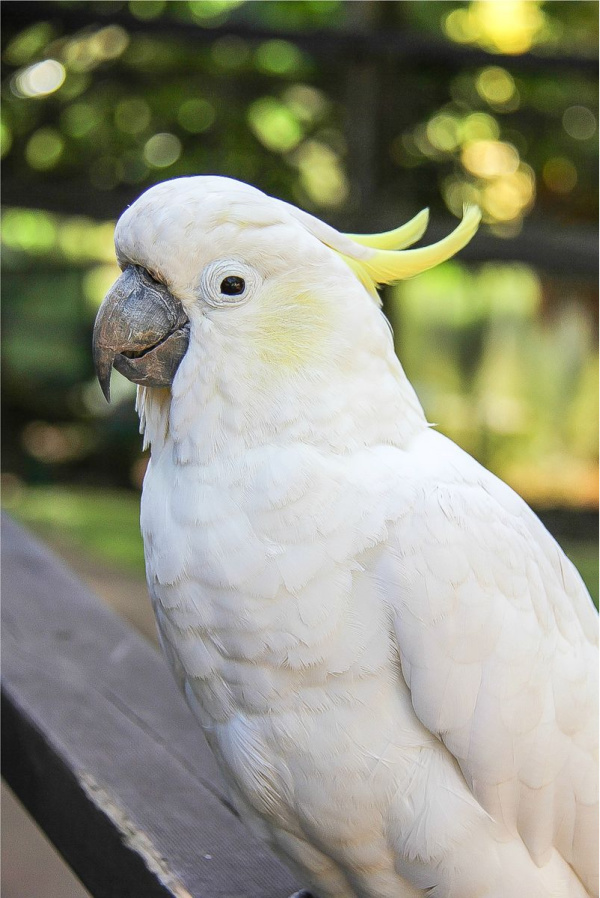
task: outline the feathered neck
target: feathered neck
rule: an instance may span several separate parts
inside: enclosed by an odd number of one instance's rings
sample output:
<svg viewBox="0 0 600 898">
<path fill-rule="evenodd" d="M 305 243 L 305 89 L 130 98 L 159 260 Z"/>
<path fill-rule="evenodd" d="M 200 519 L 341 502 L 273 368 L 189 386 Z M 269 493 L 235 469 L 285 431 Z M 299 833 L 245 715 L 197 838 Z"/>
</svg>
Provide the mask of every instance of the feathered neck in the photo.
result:
<svg viewBox="0 0 600 898">
<path fill-rule="evenodd" d="M 256 388 L 256 384 L 233 372 L 203 371 L 193 363 L 193 353 L 184 361 L 172 390 L 138 387 L 137 407 L 145 447 L 150 445 L 153 455 L 169 450 L 177 463 L 206 465 L 217 459 L 241 457 L 247 450 L 263 445 L 277 445 L 283 447 L 300 443 L 310 444 L 326 452 L 345 454 L 370 446 L 388 444 L 403 447 L 428 426 L 423 410 L 399 363 L 390 365 L 385 359 L 371 360 L 367 370 L 356 370 L 341 377 L 338 383 L 327 381 L 316 371 L 311 378 L 293 380 L 269 390 Z"/>
</svg>

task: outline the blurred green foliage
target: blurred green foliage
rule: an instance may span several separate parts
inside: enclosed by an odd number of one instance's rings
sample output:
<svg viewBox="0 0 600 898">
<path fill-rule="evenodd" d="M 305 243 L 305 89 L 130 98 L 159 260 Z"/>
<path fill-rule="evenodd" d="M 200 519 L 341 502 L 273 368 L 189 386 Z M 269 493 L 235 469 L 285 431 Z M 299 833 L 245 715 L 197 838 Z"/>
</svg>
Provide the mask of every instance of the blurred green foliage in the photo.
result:
<svg viewBox="0 0 600 898">
<path fill-rule="evenodd" d="M 577 568 L 583 579 L 597 608 L 599 604 L 599 575 L 598 546 L 597 541 L 568 541 L 561 546 Z"/>
<path fill-rule="evenodd" d="M 3 507 L 13 516 L 59 549 L 68 546 L 83 551 L 87 556 L 104 561 L 115 567 L 131 573 L 144 575 L 143 549 L 139 523 L 139 500 L 135 494 L 128 491 L 85 489 L 55 486 L 26 487 L 10 482 L 4 492 Z"/>
<path fill-rule="evenodd" d="M 533 0 L 474 0 L 470 3 L 439 2 L 366 3 L 318 2 L 179 2 L 78 2 L 33 4 L 5 14 L 3 153 L 11 176 L 28 175 L 28 195 L 51 174 L 53 184 L 88 186 L 90 193 L 116 190 L 126 197 L 162 178 L 212 170 L 259 182 L 262 187 L 313 208 L 340 208 L 347 213 L 375 199 L 364 194 L 351 147 L 365 123 L 376 130 L 379 147 L 370 177 L 377 191 L 402 183 L 416 197 L 443 199 L 456 212 L 465 198 L 478 198 L 490 223 L 514 227 L 531 208 L 536 194 L 551 214 L 575 209 L 593 219 L 596 200 L 588 188 L 596 173 L 596 79 L 574 65 L 557 74 L 547 67 L 509 70 L 506 55 L 496 65 L 493 51 L 518 56 L 529 49 L 539 53 L 575 53 L 583 60 L 597 52 L 597 10 L 595 2 L 543 3 Z M 384 29 L 491 50 L 487 64 L 476 64 L 468 55 L 446 66 L 433 45 L 421 60 L 389 53 L 389 44 L 369 49 L 368 36 Z M 351 59 L 360 44 L 324 43 L 321 35 L 345 34 L 350 29 L 366 38 L 361 60 Z M 433 189 L 406 174 L 413 166 L 433 176 Z M 167 27 L 196 26 L 195 40 Z M 368 103 L 359 95 L 365 78 L 370 82 Z M 81 196 L 81 209 L 89 205 L 89 197 Z"/>
<path fill-rule="evenodd" d="M 394 325 L 398 352 L 432 420 L 535 503 L 589 506 L 597 502 L 597 369 L 595 284 L 572 254 L 547 251 L 547 234 L 559 248 L 562 235 L 588 240 L 597 218 L 597 78 L 591 63 L 597 51 L 597 4 L 508 0 L 366 2 L 254 0 L 49 2 L 4 5 L 2 139 L 4 206 L 2 231 L 4 284 L 4 470 L 24 481 L 139 486 L 144 467 L 132 405 L 133 385 L 113 375 L 113 407 L 106 407 L 93 376 L 89 344 L 94 312 L 117 272 L 111 243 L 114 219 L 146 186 L 166 178 L 211 172 L 248 180 L 351 231 L 384 229 L 430 205 L 434 230 L 470 200 L 481 204 L 486 224 L 478 240 L 489 249 L 489 262 L 453 262 L 385 293 L 385 308 Z"/>
<path fill-rule="evenodd" d="M 567 300 L 555 304 L 551 313 L 543 313 L 545 285 L 542 277 L 529 265 L 488 263 L 475 267 L 452 261 L 394 288 L 388 308 L 395 333 L 398 354 L 427 411 L 429 419 L 473 455 L 496 470 L 534 505 L 594 506 L 598 488 L 597 459 L 598 444 L 597 359 L 595 337 L 585 311 L 585 292 L 580 285 L 570 285 Z"/>
</svg>

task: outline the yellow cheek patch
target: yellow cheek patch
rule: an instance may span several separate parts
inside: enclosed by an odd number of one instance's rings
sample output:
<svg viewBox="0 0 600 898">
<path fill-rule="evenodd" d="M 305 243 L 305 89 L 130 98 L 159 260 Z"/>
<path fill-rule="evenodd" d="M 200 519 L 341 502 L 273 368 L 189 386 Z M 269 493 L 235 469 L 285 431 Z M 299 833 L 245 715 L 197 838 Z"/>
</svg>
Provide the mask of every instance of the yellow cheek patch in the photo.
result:
<svg viewBox="0 0 600 898">
<path fill-rule="evenodd" d="M 277 290 L 268 291 L 261 298 L 261 307 L 254 316 L 251 337 L 262 361 L 273 368 L 293 370 L 317 360 L 335 329 L 334 310 L 332 304 L 310 291 L 298 291 L 291 286 L 287 289 L 280 285 Z"/>
</svg>

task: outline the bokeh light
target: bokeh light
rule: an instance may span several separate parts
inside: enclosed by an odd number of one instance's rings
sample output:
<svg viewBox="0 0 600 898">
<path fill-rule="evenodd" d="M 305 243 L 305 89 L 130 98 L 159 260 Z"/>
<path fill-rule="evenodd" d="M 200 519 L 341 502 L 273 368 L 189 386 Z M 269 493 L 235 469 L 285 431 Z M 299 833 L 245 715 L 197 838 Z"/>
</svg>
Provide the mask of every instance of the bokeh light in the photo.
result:
<svg viewBox="0 0 600 898">
<path fill-rule="evenodd" d="M 312 85 L 301 83 L 296 83 L 286 89 L 283 93 L 284 102 L 301 123 L 312 124 L 320 121 L 326 116 L 330 106 L 327 96 L 320 90 Z"/>
<path fill-rule="evenodd" d="M 520 161 L 518 152 L 511 144 L 500 141 L 488 140 L 471 140 L 464 144 L 462 149 L 461 160 L 464 167 L 471 173 L 480 178 L 489 179 L 512 174 L 518 170 Z"/>
<path fill-rule="evenodd" d="M 282 40 L 271 40 L 262 44 L 256 51 L 255 58 L 259 70 L 271 75 L 288 76 L 294 75 L 303 67 L 303 57 L 301 51 L 292 43 Z"/>
<path fill-rule="evenodd" d="M 250 104 L 247 115 L 249 124 L 256 137 L 266 147 L 277 152 L 287 152 L 296 147 L 304 134 L 300 122 L 292 110 L 285 104 L 274 97 L 264 97 Z"/>
<path fill-rule="evenodd" d="M 135 135 L 143 132 L 149 127 L 152 116 L 151 110 L 149 104 L 144 99 L 137 97 L 130 97 L 119 102 L 115 108 L 114 119 L 116 125 L 122 132 Z"/>
<path fill-rule="evenodd" d="M 52 26 L 46 21 L 35 23 L 19 32 L 13 39 L 9 41 L 3 53 L 3 61 L 10 65 L 21 66 L 30 62 L 36 55 L 40 54 L 52 39 L 54 34 Z"/>
<path fill-rule="evenodd" d="M 482 70 L 476 78 L 476 89 L 480 96 L 492 106 L 506 111 L 518 108 L 519 97 L 515 82 L 511 74 L 503 68 L 496 66 L 491 66 Z"/>
<path fill-rule="evenodd" d="M 121 274 L 119 267 L 115 263 L 103 265 L 96 265 L 89 269 L 85 274 L 82 283 L 83 292 L 87 302 L 92 310 L 96 312 L 109 289 Z"/>
<path fill-rule="evenodd" d="M 216 27 L 227 21 L 228 15 L 244 2 L 244 0 L 187 0 L 187 6 L 194 19 L 206 27 Z"/>
<path fill-rule="evenodd" d="M 317 140 L 306 140 L 296 152 L 294 161 L 300 171 L 300 182 L 310 200 L 320 206 L 329 207 L 335 207 L 343 204 L 347 198 L 349 191 L 349 186 L 338 154 L 329 146 Z"/>
<path fill-rule="evenodd" d="M 65 43 L 62 54 L 65 65 L 70 70 L 81 73 L 91 71 L 107 61 L 116 59 L 122 55 L 129 46 L 129 37 L 125 29 L 118 25 L 109 25 L 91 32 L 83 33 L 74 37 Z"/>
<path fill-rule="evenodd" d="M 93 440 L 88 428 L 82 424 L 70 424 L 58 425 L 40 421 L 32 421 L 26 425 L 22 432 L 22 441 L 25 451 L 34 458 L 47 464 L 60 464 L 84 457 L 93 447 Z"/>
<path fill-rule="evenodd" d="M 567 158 L 563 157 L 553 157 L 544 164 L 542 172 L 544 182 L 549 189 L 559 194 L 569 194 L 575 187 L 578 180 L 577 170 L 573 163 Z"/>
<path fill-rule="evenodd" d="M 66 107 L 61 114 L 61 124 L 65 132 L 70 136 L 77 139 L 84 138 L 92 131 L 102 123 L 102 117 L 99 111 L 92 104 L 85 102 L 75 102 Z"/>
<path fill-rule="evenodd" d="M 65 67 L 55 59 L 47 59 L 26 68 L 15 76 L 12 83 L 13 92 L 18 96 L 34 98 L 46 96 L 58 90 L 64 82 L 66 77 Z"/>
<path fill-rule="evenodd" d="M 590 324 L 576 304 L 566 302 L 542 328 L 538 319 L 544 300 L 544 281 L 531 266 L 517 263 L 487 263 L 470 269 L 454 260 L 394 287 L 390 312 L 395 331 L 398 350 L 411 381 L 416 382 L 429 419 L 473 453 L 480 453 L 482 442 L 498 446 L 498 463 L 520 491 L 538 503 L 595 507 L 598 492 L 597 445 L 597 354 L 590 351 L 594 339 Z M 466 332 L 479 335 L 477 357 L 456 352 Z M 548 452 L 541 460 L 538 450 L 541 441 Z"/>
<path fill-rule="evenodd" d="M 0 119 L 0 157 L 4 157 L 9 152 L 12 145 L 12 133 L 10 127 L 4 119 Z"/>
<path fill-rule="evenodd" d="M 593 137 L 596 132 L 597 124 L 596 118 L 591 110 L 584 106 L 578 105 L 574 105 L 566 109 L 563 115 L 562 120 L 563 127 L 569 136 L 577 140 L 587 140 Z"/>
<path fill-rule="evenodd" d="M 446 33 L 451 39 L 460 43 L 475 43 L 489 50 L 509 54 L 521 54 L 527 52 L 545 35 L 546 17 L 539 0 L 472 0 L 467 7 L 454 9 L 445 16 L 444 25 Z"/>
<path fill-rule="evenodd" d="M 129 11 L 137 18 L 144 21 L 158 18 L 164 10 L 166 5 L 166 0 L 130 0 L 128 7 Z"/>
<path fill-rule="evenodd" d="M 47 170 L 53 168 L 59 160 L 64 148 L 64 141 L 60 133 L 55 129 L 51 127 L 45 127 L 38 130 L 32 135 L 26 145 L 25 154 L 27 161 L 31 167 L 37 170 Z"/>
<path fill-rule="evenodd" d="M 56 215 L 39 210 L 11 208 L 2 212 L 1 229 L 2 245 L 6 249 L 39 255 L 48 254 L 55 259 L 64 259 L 72 263 L 106 262 L 114 264 L 114 222 L 96 222 L 84 217 Z"/>
<path fill-rule="evenodd" d="M 162 132 L 154 135 L 147 141 L 144 147 L 144 158 L 149 165 L 156 168 L 165 168 L 170 166 L 177 161 L 181 154 L 182 150 L 182 144 L 178 137 L 171 133 L 166 132 Z"/>
<path fill-rule="evenodd" d="M 33 428 L 15 424 L 13 442 L 29 466 L 43 478 L 80 461 L 66 447 L 63 425 L 87 423 L 103 435 L 110 426 L 128 442 L 123 484 L 138 467 L 136 424 L 118 404 L 131 401 L 136 388 L 115 374 L 112 406 L 108 408 L 92 375 L 88 343 L 93 313 L 116 276 L 112 219 L 150 185 L 166 178 L 208 172 L 239 178 L 308 209 L 345 231 L 390 229 L 426 205 L 430 206 L 433 238 L 447 232 L 467 201 L 480 204 L 485 224 L 462 260 L 488 254 L 504 262 L 457 264 L 402 285 L 385 295 L 386 310 L 396 317 L 398 348 L 430 415 L 488 465 L 539 501 L 590 505 L 597 450 L 594 433 L 596 300 L 586 250 L 596 216 L 597 84 L 586 57 L 596 54 L 596 12 L 591 3 L 553 4 L 529 0 L 490 0 L 353 4 L 304 0 L 262 3 L 220 0 L 133 0 L 75 4 L 82 27 L 68 5 L 48 0 L 46 20 L 22 27 L 14 10 L 5 21 L 5 89 L 0 132 L 5 180 L 3 243 L 6 315 L 6 388 Z M 379 49 L 380 32 L 419 33 L 423 51 L 417 60 Z M 360 59 L 349 53 L 346 32 L 361 28 Z"/>
<path fill-rule="evenodd" d="M 184 129 L 192 133 L 201 133 L 209 129 L 216 119 L 216 113 L 213 105 L 205 99 L 197 97 L 186 100 L 180 105 L 177 111 L 177 121 Z"/>
</svg>

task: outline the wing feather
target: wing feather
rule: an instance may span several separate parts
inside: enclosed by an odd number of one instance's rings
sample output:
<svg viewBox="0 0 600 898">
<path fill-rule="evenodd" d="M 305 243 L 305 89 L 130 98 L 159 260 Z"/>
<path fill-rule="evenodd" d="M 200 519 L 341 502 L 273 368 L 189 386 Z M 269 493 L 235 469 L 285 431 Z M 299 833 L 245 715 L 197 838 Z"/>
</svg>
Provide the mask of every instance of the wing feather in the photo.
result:
<svg viewBox="0 0 600 898">
<path fill-rule="evenodd" d="M 412 495 L 411 511 L 396 522 L 377 572 L 378 583 L 390 602 L 403 673 L 411 691 L 413 707 L 421 722 L 441 739 L 457 760 L 470 789 L 487 812 L 503 822 L 511 836 L 518 833 L 538 866 L 546 864 L 555 848 L 572 867 L 592 894 L 597 894 L 597 747 L 597 618 L 587 591 L 573 566 L 525 503 L 511 490 L 440 434 L 429 431 L 413 451 L 422 488 Z"/>
</svg>

